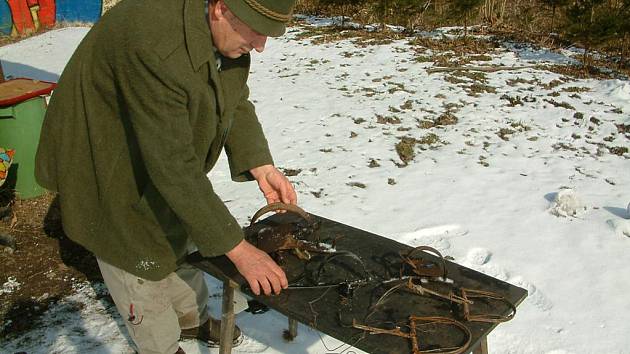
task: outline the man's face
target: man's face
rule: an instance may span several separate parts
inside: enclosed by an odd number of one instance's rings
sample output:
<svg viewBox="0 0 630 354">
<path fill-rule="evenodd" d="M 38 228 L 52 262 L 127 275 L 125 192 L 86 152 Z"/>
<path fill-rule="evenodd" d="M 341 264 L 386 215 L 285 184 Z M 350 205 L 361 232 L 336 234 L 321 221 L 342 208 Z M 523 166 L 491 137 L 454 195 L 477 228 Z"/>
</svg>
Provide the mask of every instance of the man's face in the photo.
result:
<svg viewBox="0 0 630 354">
<path fill-rule="evenodd" d="M 222 1 L 218 0 L 213 4 L 209 4 L 209 21 L 215 47 L 224 56 L 230 58 L 237 58 L 244 54 L 248 53 L 254 48 L 258 53 L 263 51 L 268 37 L 253 30 L 234 15 Z"/>
</svg>

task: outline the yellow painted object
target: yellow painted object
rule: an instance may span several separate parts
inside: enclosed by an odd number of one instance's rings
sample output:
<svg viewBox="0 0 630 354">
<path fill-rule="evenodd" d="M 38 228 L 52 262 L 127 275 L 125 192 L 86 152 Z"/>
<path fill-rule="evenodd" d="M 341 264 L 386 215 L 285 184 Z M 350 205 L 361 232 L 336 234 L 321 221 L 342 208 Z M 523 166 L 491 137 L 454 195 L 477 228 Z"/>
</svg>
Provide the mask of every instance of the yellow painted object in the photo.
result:
<svg viewBox="0 0 630 354">
<path fill-rule="evenodd" d="M 14 150 L 4 148 L 0 147 L 0 187 L 4 184 L 8 175 L 8 171 L 12 163 L 14 154 Z"/>
</svg>

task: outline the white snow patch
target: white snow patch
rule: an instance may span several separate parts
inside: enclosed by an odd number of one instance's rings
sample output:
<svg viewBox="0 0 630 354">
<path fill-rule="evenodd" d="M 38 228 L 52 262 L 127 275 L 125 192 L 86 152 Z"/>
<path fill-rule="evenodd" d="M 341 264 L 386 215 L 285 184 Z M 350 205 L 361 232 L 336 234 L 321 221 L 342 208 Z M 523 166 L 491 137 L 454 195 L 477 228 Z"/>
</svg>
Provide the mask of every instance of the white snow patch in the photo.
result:
<svg viewBox="0 0 630 354">
<path fill-rule="evenodd" d="M 0 290 L 0 295 L 12 293 L 15 291 L 19 290 L 21 283 L 18 282 L 15 277 L 11 276 L 10 275 L 5 283 L 4 282 L 1 289 Z"/>
<path fill-rule="evenodd" d="M 573 189 L 561 189 L 557 194 L 549 210 L 551 214 L 556 216 L 569 217 L 578 217 L 582 215 L 586 210 L 586 206 L 581 199 Z"/>
<path fill-rule="evenodd" d="M 630 237 L 630 220 L 612 219 L 608 219 L 607 222 L 613 229 L 616 234 L 620 236 L 625 236 Z"/>
</svg>

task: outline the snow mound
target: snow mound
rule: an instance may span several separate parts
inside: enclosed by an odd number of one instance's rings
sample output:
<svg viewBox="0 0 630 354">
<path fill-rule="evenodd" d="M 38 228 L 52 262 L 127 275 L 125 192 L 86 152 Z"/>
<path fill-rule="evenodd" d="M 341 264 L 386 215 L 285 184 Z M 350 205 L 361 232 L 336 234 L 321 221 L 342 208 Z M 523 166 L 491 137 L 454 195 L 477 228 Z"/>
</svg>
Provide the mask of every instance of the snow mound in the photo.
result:
<svg viewBox="0 0 630 354">
<path fill-rule="evenodd" d="M 557 193 L 556 197 L 551 206 L 549 210 L 550 213 L 556 216 L 569 217 L 578 217 L 586 211 L 586 207 L 575 191 L 572 189 L 563 189 Z"/>
<path fill-rule="evenodd" d="M 600 84 L 603 91 L 607 91 L 607 93 L 611 98 L 615 98 L 621 100 L 627 101 L 630 100 L 630 83 L 620 80 L 617 79 L 613 80 L 606 80 L 601 82 Z"/>
</svg>

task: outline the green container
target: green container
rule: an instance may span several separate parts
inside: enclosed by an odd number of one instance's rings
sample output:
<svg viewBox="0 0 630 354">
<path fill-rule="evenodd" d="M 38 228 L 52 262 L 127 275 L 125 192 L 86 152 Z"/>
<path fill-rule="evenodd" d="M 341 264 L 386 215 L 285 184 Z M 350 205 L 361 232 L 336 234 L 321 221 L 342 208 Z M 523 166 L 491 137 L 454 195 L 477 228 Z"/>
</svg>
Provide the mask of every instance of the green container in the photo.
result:
<svg viewBox="0 0 630 354">
<path fill-rule="evenodd" d="M 23 199 L 33 198 L 44 194 L 45 189 L 37 184 L 34 171 L 35 165 L 35 157 L 46 107 L 46 100 L 42 97 L 36 97 L 8 107 L 0 107 L 0 146 L 7 149 L 15 149 L 15 155 L 3 188 L 14 188 L 18 198 Z"/>
</svg>

